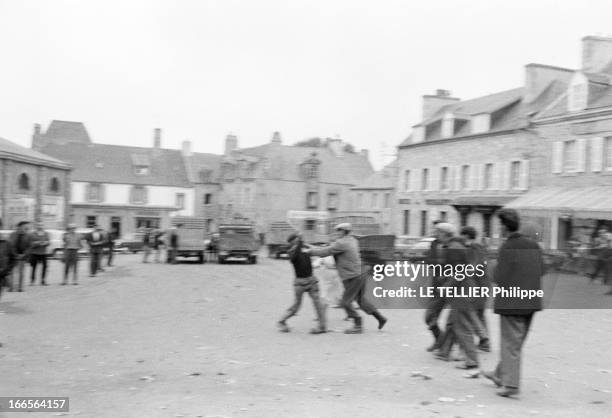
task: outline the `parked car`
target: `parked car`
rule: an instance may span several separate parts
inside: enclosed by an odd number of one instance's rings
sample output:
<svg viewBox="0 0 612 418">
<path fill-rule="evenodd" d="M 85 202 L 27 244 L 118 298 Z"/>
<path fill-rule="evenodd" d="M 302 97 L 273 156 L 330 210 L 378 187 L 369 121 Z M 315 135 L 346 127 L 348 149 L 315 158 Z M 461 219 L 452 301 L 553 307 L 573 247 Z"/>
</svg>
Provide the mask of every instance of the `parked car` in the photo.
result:
<svg viewBox="0 0 612 418">
<path fill-rule="evenodd" d="M 137 253 L 140 251 L 142 251 L 144 246 L 143 241 L 144 234 L 141 232 L 136 232 L 130 233 L 124 235 L 120 238 L 115 240 L 115 244 L 114 249 L 117 252 L 126 252 Z"/>
<path fill-rule="evenodd" d="M 421 262 L 425 260 L 431 247 L 431 243 L 436 239 L 432 237 L 421 238 L 421 239 L 413 244 L 410 248 L 406 250 L 406 257 L 409 261 L 414 262 Z"/>
<path fill-rule="evenodd" d="M 407 259 L 409 250 L 411 249 L 413 245 L 421 239 L 421 237 L 410 236 L 406 235 L 396 236 L 394 247 L 394 257 L 398 259 Z"/>
</svg>

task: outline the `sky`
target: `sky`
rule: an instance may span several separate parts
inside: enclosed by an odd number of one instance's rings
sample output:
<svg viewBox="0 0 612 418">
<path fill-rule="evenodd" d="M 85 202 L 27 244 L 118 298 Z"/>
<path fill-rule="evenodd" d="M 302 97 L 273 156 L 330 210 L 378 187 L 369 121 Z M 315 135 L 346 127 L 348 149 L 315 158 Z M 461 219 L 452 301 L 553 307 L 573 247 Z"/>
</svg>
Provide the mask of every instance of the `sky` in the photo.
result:
<svg viewBox="0 0 612 418">
<path fill-rule="evenodd" d="M 421 97 L 443 87 L 462 100 L 524 85 L 524 65 L 534 62 L 579 69 L 583 35 L 612 35 L 612 1 L 526 0 L 447 0 L 410 1 L 406 0 L 174 0 L 0 0 L 0 137 L 29 147 L 34 123 L 41 123 L 44 130 L 53 119 L 84 122 L 94 142 L 151 146 L 154 128 L 162 128 L 162 146 L 179 149 L 183 140 L 191 140 L 193 151 L 222 153 L 225 135 L 235 133 L 242 148 L 268 142 L 277 130 L 286 145 L 312 137 L 339 137 L 359 148 L 369 149 L 372 162 L 378 169 L 421 118 Z"/>
</svg>

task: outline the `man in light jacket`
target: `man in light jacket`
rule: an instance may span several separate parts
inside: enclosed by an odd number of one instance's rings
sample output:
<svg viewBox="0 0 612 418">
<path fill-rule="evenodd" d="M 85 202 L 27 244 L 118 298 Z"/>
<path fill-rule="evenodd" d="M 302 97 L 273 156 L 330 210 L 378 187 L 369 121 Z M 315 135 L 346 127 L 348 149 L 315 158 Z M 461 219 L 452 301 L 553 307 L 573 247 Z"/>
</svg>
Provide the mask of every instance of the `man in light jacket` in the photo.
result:
<svg viewBox="0 0 612 418">
<path fill-rule="evenodd" d="M 347 223 L 341 223 L 335 227 L 335 235 L 336 239 L 331 245 L 319 248 L 314 247 L 310 247 L 310 254 L 316 256 L 325 257 L 331 255 L 335 258 L 337 271 L 343 282 L 344 288 L 341 304 L 345 310 L 349 318 L 353 319 L 354 323 L 354 327 L 345 331 L 348 334 L 357 334 L 363 332 L 362 325 L 362 319 L 352 306 L 352 302 L 356 300 L 362 310 L 368 314 L 373 315 L 378 321 L 378 329 L 382 329 L 388 320 L 366 299 L 364 295 L 366 280 L 366 275 L 362 270 L 362 266 L 358 242 L 356 238 L 350 234 L 351 228 L 351 224 Z"/>
</svg>

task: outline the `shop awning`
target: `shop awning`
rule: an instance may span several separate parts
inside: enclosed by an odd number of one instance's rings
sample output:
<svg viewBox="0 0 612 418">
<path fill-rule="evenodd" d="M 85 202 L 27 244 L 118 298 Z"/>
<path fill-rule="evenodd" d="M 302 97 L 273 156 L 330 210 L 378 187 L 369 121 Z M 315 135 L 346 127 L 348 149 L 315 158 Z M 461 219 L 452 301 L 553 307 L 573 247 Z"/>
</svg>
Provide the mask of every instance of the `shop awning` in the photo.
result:
<svg viewBox="0 0 612 418">
<path fill-rule="evenodd" d="M 505 207 L 520 210 L 553 212 L 585 219 L 607 219 L 612 220 L 612 186 L 598 186 L 594 187 L 572 188 L 546 188 L 534 189 L 510 202 Z"/>
<path fill-rule="evenodd" d="M 478 195 L 474 196 L 460 196 L 454 199 L 452 205 L 471 206 L 503 206 L 508 203 L 517 198 L 517 196 L 513 196 L 495 195 L 489 196 Z"/>
</svg>

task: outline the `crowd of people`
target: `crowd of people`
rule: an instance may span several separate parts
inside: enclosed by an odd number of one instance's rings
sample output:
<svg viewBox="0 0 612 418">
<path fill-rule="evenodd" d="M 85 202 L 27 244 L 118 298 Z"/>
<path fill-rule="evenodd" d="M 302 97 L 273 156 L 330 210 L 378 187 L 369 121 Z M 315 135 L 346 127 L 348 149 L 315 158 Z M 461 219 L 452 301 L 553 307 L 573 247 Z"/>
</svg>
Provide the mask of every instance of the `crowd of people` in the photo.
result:
<svg viewBox="0 0 612 418">
<path fill-rule="evenodd" d="M 354 308 L 355 303 L 366 313 L 377 319 L 379 331 L 388 321 L 368 299 L 365 290 L 369 270 L 363 266 L 360 256 L 358 240 L 350 234 L 352 225 L 345 223 L 336 226 L 332 244 L 324 247 L 314 247 L 304 243 L 299 232 L 290 236 L 289 258 L 295 270 L 294 289 L 295 296 L 294 303 L 281 318 L 277 324 L 281 332 L 289 332 L 288 319 L 295 315 L 300 308 L 304 293 L 308 293 L 312 300 L 317 314 L 318 326 L 310 331 L 313 335 L 327 332 L 326 309 L 328 303 L 321 298 L 318 278 L 313 273 L 311 256 L 334 257 L 337 271 L 344 288 L 340 303 L 348 318 L 354 322 L 353 327 L 346 330 L 345 334 L 358 334 L 363 332 L 362 318 Z M 443 361 L 464 360 L 457 368 L 465 370 L 480 369 L 478 351 L 491 351 L 491 340 L 485 314 L 489 297 L 444 297 L 442 292 L 432 292 L 436 296 L 428 299 L 424 320 L 435 341 L 427 350 L 434 353 L 435 357 Z M 505 289 L 541 290 L 541 281 L 545 268 L 542 250 L 534 238 L 535 233 L 527 226 L 519 232 L 520 220 L 516 211 L 503 209 L 498 212 L 505 239 L 499 250 L 494 271 L 479 277 L 474 276 L 458 279 L 442 275 L 431 278 L 430 287 L 491 288 L 492 282 Z M 521 352 L 535 313 L 543 308 L 541 297 L 525 299 L 520 296 L 506 296 L 494 297 L 493 306 L 494 312 L 500 316 L 500 361 L 493 372 L 477 371 L 474 376 L 482 375 L 503 389 L 496 394 L 503 397 L 514 397 L 519 393 Z M 483 247 L 478 243 L 476 230 L 468 225 L 459 230 L 451 223 L 435 221 L 434 226 L 434 236 L 426 263 L 440 266 L 477 265 L 486 265 L 486 256 Z M 457 359 L 452 357 L 453 347 L 458 347 L 461 354 Z M 448 310 L 446 322 L 442 327 L 440 320 L 444 310 Z"/>
<path fill-rule="evenodd" d="M 601 225 L 588 240 L 584 240 L 574 237 L 567 242 L 566 258 L 560 267 L 561 270 L 569 270 L 579 274 L 583 274 L 590 278 L 590 282 L 595 283 L 601 277 L 601 283 L 604 285 L 612 285 L 612 234 L 607 226 Z M 607 291 L 606 295 L 612 295 L 612 287 Z"/>
</svg>

